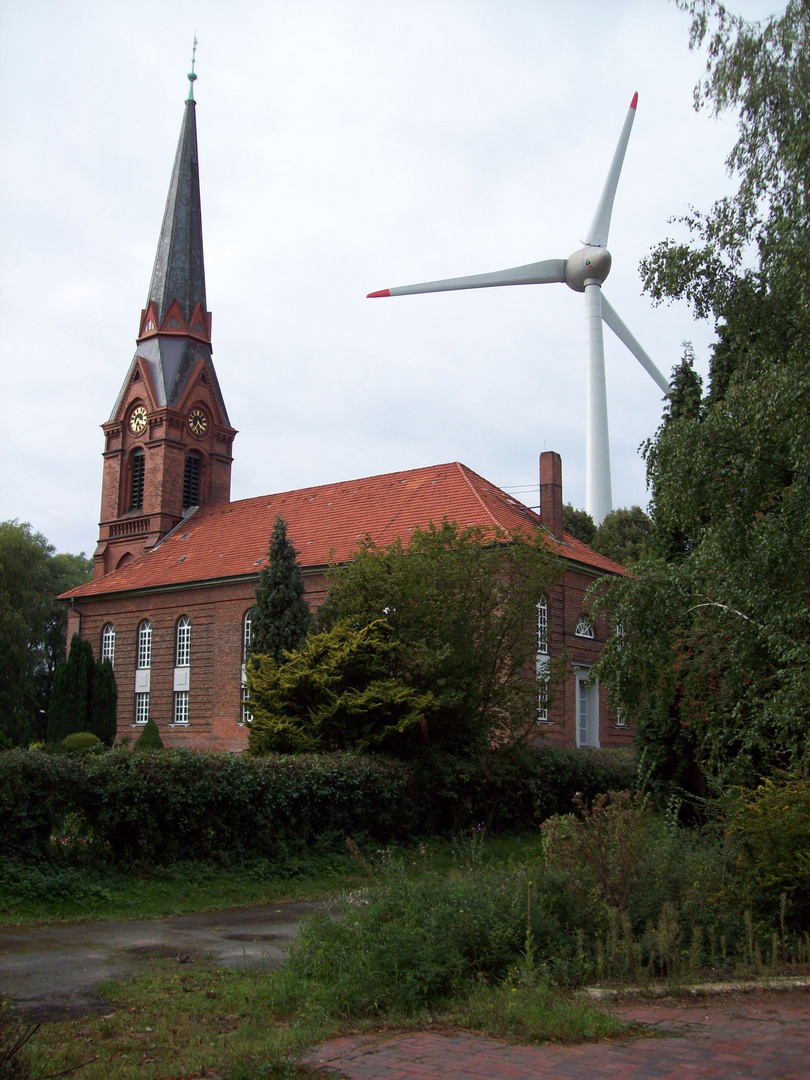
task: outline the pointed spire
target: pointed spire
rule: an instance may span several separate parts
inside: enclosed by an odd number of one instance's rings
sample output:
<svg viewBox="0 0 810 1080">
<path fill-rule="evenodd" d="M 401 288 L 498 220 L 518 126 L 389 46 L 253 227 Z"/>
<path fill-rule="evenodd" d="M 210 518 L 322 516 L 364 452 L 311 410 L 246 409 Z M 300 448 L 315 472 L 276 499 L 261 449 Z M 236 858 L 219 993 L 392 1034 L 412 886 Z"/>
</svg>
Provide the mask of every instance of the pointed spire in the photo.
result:
<svg viewBox="0 0 810 1080">
<path fill-rule="evenodd" d="M 205 282 L 196 126 L 196 104 L 193 98 L 193 84 L 197 77 L 193 72 L 194 61 L 192 57 L 192 72 L 188 75 L 190 86 L 173 168 L 146 308 L 153 302 L 157 310 L 157 329 L 161 327 L 171 305 L 176 300 L 188 327 L 195 306 L 199 303 L 206 312 Z"/>
</svg>

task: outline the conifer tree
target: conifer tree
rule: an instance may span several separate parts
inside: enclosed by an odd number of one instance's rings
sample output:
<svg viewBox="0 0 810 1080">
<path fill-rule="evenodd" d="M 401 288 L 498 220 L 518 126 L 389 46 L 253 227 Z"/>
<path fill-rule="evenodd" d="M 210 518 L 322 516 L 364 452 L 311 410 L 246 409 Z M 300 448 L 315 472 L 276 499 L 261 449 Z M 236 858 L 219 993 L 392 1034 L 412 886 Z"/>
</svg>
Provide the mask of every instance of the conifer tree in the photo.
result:
<svg viewBox="0 0 810 1080">
<path fill-rule="evenodd" d="M 117 727 L 117 687 L 112 664 L 106 657 L 100 664 L 96 664 L 92 682 L 91 725 L 90 729 L 107 747 L 111 747 L 115 739 Z"/>
<path fill-rule="evenodd" d="M 132 750 L 139 752 L 164 750 L 164 746 L 156 723 L 150 716 Z"/>
<path fill-rule="evenodd" d="M 255 595 L 256 599 L 252 620 L 251 655 L 269 655 L 277 664 L 283 660 L 285 651 L 295 650 L 304 642 L 311 623 L 311 614 L 304 598 L 304 585 L 302 573 L 296 561 L 297 552 L 288 538 L 286 522 L 278 515 L 270 539 L 267 565 L 261 570 Z"/>
<path fill-rule="evenodd" d="M 92 692 L 95 663 L 91 645 L 78 634 L 73 636 L 67 661 L 57 669 L 49 710 L 48 742 L 60 742 L 69 734 L 92 729 Z"/>
</svg>

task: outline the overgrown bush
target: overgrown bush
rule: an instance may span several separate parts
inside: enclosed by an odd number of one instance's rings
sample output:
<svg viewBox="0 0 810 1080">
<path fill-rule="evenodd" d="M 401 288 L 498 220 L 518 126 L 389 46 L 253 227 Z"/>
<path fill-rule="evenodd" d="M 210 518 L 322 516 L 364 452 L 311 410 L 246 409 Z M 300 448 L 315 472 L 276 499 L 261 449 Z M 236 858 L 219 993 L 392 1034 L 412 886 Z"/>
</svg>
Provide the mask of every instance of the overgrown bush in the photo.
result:
<svg viewBox="0 0 810 1080">
<path fill-rule="evenodd" d="M 224 862 L 256 857 L 273 857 L 311 845 L 329 845 L 347 835 L 387 840 L 458 831 L 483 822 L 490 828 L 533 828 L 550 813 L 571 809 L 577 791 L 589 802 L 598 791 L 632 782 L 632 758 L 617 752 L 562 751 L 551 748 L 517 752 L 497 751 L 477 761 L 460 761 L 446 754 L 422 759 L 418 768 L 383 756 L 366 754 L 282 755 L 254 758 L 173 750 L 154 755 L 118 747 L 103 755 L 49 754 L 15 750 L 0 756 L 0 805 L 6 850 L 19 859 L 39 860 L 55 855 L 54 837 L 64 837 L 67 814 L 86 831 L 83 837 L 71 826 L 72 842 L 58 848 L 64 860 L 94 853 L 107 859 L 165 864 L 191 857 Z"/>
<path fill-rule="evenodd" d="M 793 775 L 777 780 L 766 780 L 754 791 L 744 791 L 729 805 L 727 813 L 729 834 L 738 842 L 738 877 L 743 887 L 740 901 L 751 908 L 759 918 L 766 917 L 785 903 L 785 914 L 792 927 L 806 929 L 810 924 L 810 777 Z"/>
</svg>

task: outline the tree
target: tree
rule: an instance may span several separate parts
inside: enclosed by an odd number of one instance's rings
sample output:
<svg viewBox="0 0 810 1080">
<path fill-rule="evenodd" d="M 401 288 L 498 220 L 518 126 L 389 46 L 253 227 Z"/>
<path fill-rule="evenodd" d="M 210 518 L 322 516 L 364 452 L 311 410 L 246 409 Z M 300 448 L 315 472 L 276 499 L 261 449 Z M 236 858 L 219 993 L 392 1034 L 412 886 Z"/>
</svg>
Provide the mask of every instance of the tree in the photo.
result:
<svg viewBox="0 0 810 1080">
<path fill-rule="evenodd" d="M 638 713 L 638 744 L 654 777 L 699 789 L 701 773 L 723 784 L 749 783 L 778 769 L 810 765 L 810 544 L 810 260 L 810 197 L 807 186 L 810 160 L 810 7 L 805 0 L 791 0 L 781 15 L 751 25 L 709 0 L 680 4 L 692 14 L 692 45 L 709 38 L 708 74 L 698 89 L 698 103 L 739 110 L 739 136 L 727 164 L 740 179 L 737 195 L 687 219 L 695 240 L 691 246 L 665 241 L 645 261 L 646 283 L 654 298 L 685 296 L 700 316 L 713 317 L 719 337 L 711 358 L 709 389 L 703 394 L 687 354 L 679 370 L 676 393 L 645 453 L 657 558 L 638 564 L 632 577 L 611 584 L 600 602 L 626 632 L 606 649 L 598 670 L 623 711 Z"/>
<path fill-rule="evenodd" d="M 318 614 L 318 628 L 328 630 L 343 622 L 359 630 L 384 618 L 397 651 L 397 674 L 417 695 L 433 695 L 437 705 L 426 721 L 425 745 L 457 755 L 473 755 L 488 748 L 493 740 L 515 742 L 534 730 L 538 698 L 535 666 L 537 603 L 552 588 L 561 571 L 540 537 L 491 536 L 476 528 L 463 529 L 445 520 L 441 525 L 415 530 L 407 546 L 398 540 L 386 548 L 363 542 L 351 563 L 333 572 L 329 594 Z"/>
<path fill-rule="evenodd" d="M 45 537 L 33 531 L 30 524 L 9 521 L 0 523 L 0 731 L 14 743 L 23 744 L 45 735 L 45 716 L 56 665 L 64 659 L 66 616 L 64 605 L 54 599 L 59 593 L 87 581 L 92 575 L 92 563 L 82 555 L 56 555 Z"/>
<path fill-rule="evenodd" d="M 647 555 L 650 549 L 652 526 L 652 522 L 648 515 L 638 506 L 627 508 L 619 508 L 610 512 L 598 527 L 590 546 L 596 551 L 610 558 L 624 566 L 631 566 Z"/>
<path fill-rule="evenodd" d="M 575 509 L 570 502 L 563 505 L 563 530 L 587 545 L 591 544 L 596 532 L 596 526 L 591 516 L 587 511 Z"/>
<path fill-rule="evenodd" d="M 92 682 L 91 723 L 90 729 L 108 748 L 113 745 L 117 730 L 117 686 L 113 668 L 110 659 L 106 658 L 100 663 L 95 665 Z"/>
<path fill-rule="evenodd" d="M 248 671 L 253 719 L 249 734 L 249 746 L 251 753 L 331 751 L 348 749 L 385 751 L 405 757 L 424 739 L 427 718 L 437 704 L 431 693 L 420 694 L 399 678 L 401 644 L 392 639 L 386 619 L 379 619 L 358 629 L 348 620 L 336 623 L 330 630 L 309 636 L 299 651 L 288 652 L 286 660 L 279 664 L 264 656 L 260 667 L 250 661 Z"/>
<path fill-rule="evenodd" d="M 163 750 L 164 746 L 160 734 L 158 727 L 154 719 L 150 717 L 147 721 L 139 737 L 134 744 L 133 751 L 142 752 Z"/>
<path fill-rule="evenodd" d="M 281 517 L 277 516 L 269 545 L 267 565 L 260 572 L 251 624 L 251 651 L 253 655 L 268 655 L 277 663 L 282 662 L 285 652 L 297 649 L 305 639 L 311 623 L 311 614 L 304 598 L 304 585 L 302 573 L 296 561 L 297 553 L 288 538 L 286 524 Z"/>
<path fill-rule="evenodd" d="M 47 733 L 48 741 L 52 743 L 60 742 L 72 733 L 92 730 L 92 696 L 95 666 L 91 644 L 76 633 L 72 638 L 67 661 L 57 671 L 49 709 Z"/>
</svg>

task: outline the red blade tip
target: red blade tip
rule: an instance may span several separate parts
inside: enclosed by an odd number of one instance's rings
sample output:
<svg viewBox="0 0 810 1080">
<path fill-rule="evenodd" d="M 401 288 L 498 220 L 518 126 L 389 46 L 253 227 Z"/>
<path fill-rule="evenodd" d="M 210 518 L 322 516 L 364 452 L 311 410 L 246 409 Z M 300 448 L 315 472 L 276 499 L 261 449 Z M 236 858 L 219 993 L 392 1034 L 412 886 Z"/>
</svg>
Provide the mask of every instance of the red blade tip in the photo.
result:
<svg viewBox="0 0 810 1080">
<path fill-rule="evenodd" d="M 387 289 L 378 291 L 367 294 L 367 298 L 389 297 L 391 292 Z"/>
<path fill-rule="evenodd" d="M 638 92 L 635 92 L 632 99 L 630 106 L 631 109 L 636 109 L 638 100 Z"/>
</svg>

